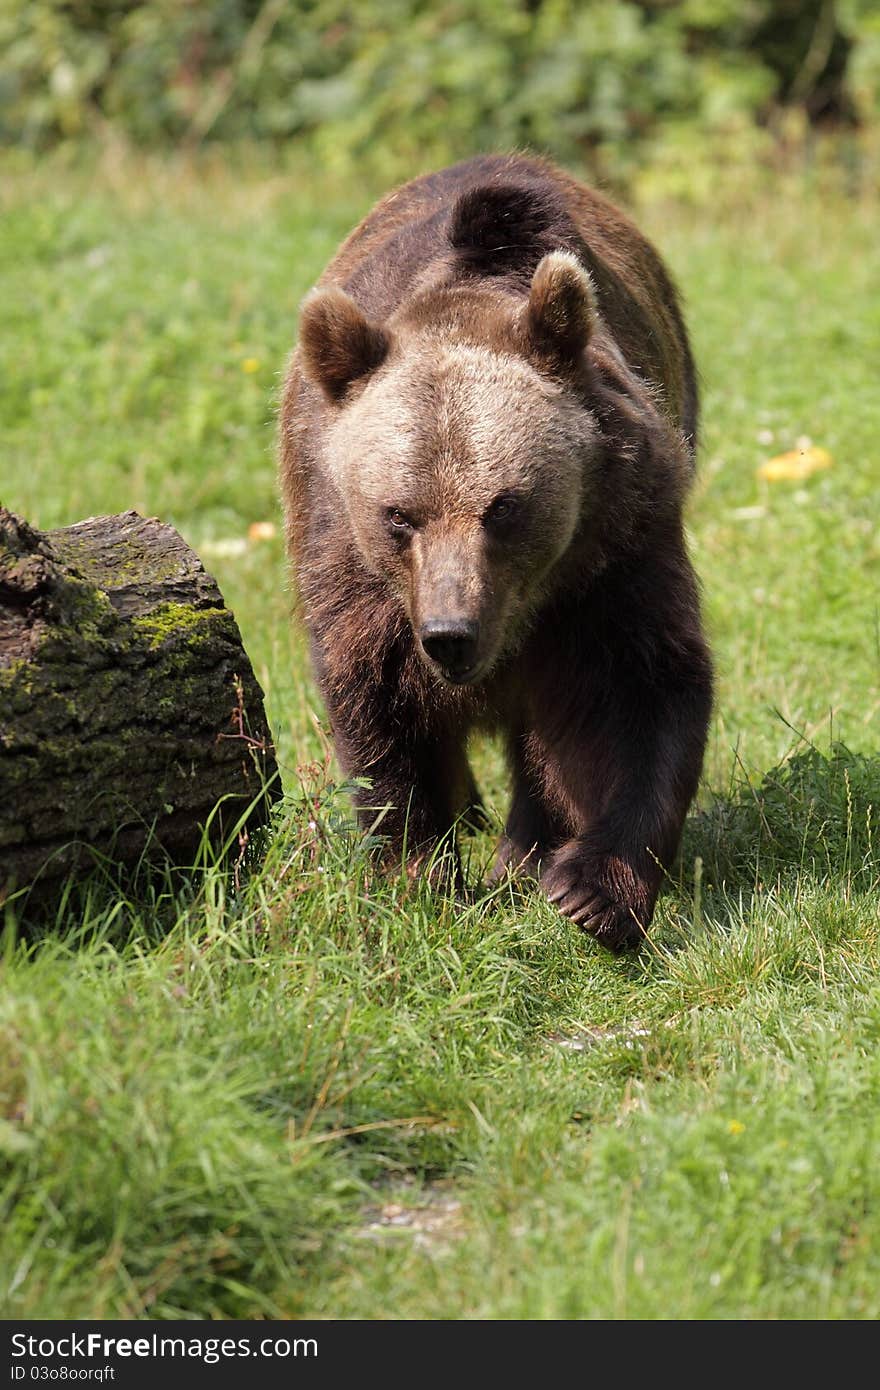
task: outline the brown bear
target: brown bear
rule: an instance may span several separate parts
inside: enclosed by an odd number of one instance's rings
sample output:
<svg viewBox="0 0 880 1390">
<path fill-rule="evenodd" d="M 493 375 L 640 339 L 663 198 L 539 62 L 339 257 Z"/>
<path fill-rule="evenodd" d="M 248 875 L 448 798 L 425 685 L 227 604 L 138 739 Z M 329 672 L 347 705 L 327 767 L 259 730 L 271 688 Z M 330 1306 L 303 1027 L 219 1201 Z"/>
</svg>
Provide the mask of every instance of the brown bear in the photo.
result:
<svg viewBox="0 0 880 1390">
<path fill-rule="evenodd" d="M 512 802 L 493 875 L 526 870 L 561 911 L 611 949 L 639 942 L 647 928 L 700 774 L 711 703 L 711 670 L 681 518 L 696 444 L 697 396 L 693 363 L 674 288 L 653 247 L 609 201 L 548 162 L 516 155 L 477 158 L 404 185 L 383 199 L 350 235 L 302 306 L 299 343 L 291 359 L 281 411 L 281 476 L 289 551 L 340 764 L 348 776 L 370 782 L 360 801 L 365 823 L 388 806 L 381 828 L 390 857 L 416 873 L 478 795 L 465 753 L 468 734 L 476 726 L 504 733 L 512 777 Z"/>
</svg>

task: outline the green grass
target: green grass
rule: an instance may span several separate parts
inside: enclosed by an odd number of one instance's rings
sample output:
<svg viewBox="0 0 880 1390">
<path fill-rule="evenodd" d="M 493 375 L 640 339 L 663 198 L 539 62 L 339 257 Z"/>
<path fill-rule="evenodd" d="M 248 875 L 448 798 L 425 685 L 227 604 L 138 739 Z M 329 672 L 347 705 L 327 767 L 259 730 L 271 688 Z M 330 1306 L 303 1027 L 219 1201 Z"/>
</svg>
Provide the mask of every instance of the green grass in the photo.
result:
<svg viewBox="0 0 880 1390">
<path fill-rule="evenodd" d="M 60 900 L 52 929 L 23 940 L 8 906 L 0 1000 L 0 1316 L 182 1316 L 866 1318 L 880 1317 L 880 844 L 880 619 L 880 435 L 877 204 L 781 175 L 776 190 L 731 180 L 690 204 L 651 198 L 638 212 L 683 285 L 705 392 L 701 473 L 689 520 L 720 678 L 704 788 L 647 948 L 636 958 L 610 958 L 541 901 L 501 890 L 465 908 L 398 882 L 375 883 L 325 754 L 319 707 L 291 609 L 280 540 L 231 547 L 253 522 L 276 519 L 273 402 L 303 295 L 343 234 L 377 191 L 215 155 L 197 166 L 110 154 L 96 162 L 31 164 L 5 155 L 0 230 L 2 501 L 44 528 L 131 506 L 173 522 L 204 556 L 234 610 L 266 696 L 288 791 L 266 862 L 237 895 L 217 871 L 114 894 L 98 880 Z M 801 483 L 760 483 L 756 465 L 807 435 L 835 456 L 832 468 Z M 497 749 L 474 750 L 490 802 L 502 814 L 505 794 Z M 492 852 L 486 836 L 469 843 L 474 880 Z"/>
</svg>

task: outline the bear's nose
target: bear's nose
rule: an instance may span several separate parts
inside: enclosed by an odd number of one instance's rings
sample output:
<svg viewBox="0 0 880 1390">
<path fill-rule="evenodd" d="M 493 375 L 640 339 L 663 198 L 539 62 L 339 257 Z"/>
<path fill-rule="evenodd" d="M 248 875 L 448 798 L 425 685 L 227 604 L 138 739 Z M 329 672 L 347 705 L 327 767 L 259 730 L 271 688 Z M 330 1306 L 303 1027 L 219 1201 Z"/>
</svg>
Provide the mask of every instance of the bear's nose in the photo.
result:
<svg viewBox="0 0 880 1390">
<path fill-rule="evenodd" d="M 422 646 L 429 657 L 451 675 L 464 674 L 475 664 L 479 626 L 478 621 L 467 619 L 434 619 L 423 623 L 419 635 Z"/>
</svg>

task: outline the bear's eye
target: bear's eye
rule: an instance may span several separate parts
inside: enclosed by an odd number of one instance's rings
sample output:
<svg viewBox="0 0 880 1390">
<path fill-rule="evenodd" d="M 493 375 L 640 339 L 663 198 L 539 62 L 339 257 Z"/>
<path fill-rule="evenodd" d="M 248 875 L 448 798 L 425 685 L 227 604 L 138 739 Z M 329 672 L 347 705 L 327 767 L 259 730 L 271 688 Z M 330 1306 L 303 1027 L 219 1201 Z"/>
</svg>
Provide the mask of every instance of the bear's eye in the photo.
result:
<svg viewBox="0 0 880 1390">
<path fill-rule="evenodd" d="M 414 524 L 410 518 L 399 509 L 391 507 L 387 509 L 386 516 L 389 524 L 393 530 L 402 533 L 407 533 L 412 532 L 414 528 Z"/>
<path fill-rule="evenodd" d="M 483 523 L 488 526 L 503 525 L 513 520 L 520 508 L 520 500 L 516 496 L 505 494 L 495 499 L 483 515 Z"/>
</svg>

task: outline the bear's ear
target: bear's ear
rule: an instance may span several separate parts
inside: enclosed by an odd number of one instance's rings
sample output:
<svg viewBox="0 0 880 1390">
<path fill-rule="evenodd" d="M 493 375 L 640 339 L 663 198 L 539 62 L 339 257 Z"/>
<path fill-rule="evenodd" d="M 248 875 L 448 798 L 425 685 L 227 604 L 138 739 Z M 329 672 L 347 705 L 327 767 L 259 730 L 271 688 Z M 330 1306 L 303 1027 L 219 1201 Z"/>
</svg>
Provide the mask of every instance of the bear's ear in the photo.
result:
<svg viewBox="0 0 880 1390">
<path fill-rule="evenodd" d="M 535 270 L 525 311 L 525 326 L 530 344 L 543 356 L 548 356 L 559 366 L 573 365 L 587 345 L 595 325 L 597 306 L 595 289 L 590 275 L 574 255 L 566 251 L 554 251 L 544 256 Z"/>
<path fill-rule="evenodd" d="M 351 382 L 375 370 L 385 358 L 389 345 L 388 337 L 382 328 L 370 322 L 348 294 L 339 287 L 316 288 L 308 294 L 302 304 L 299 337 L 303 371 L 333 401 L 339 401 Z"/>
</svg>

